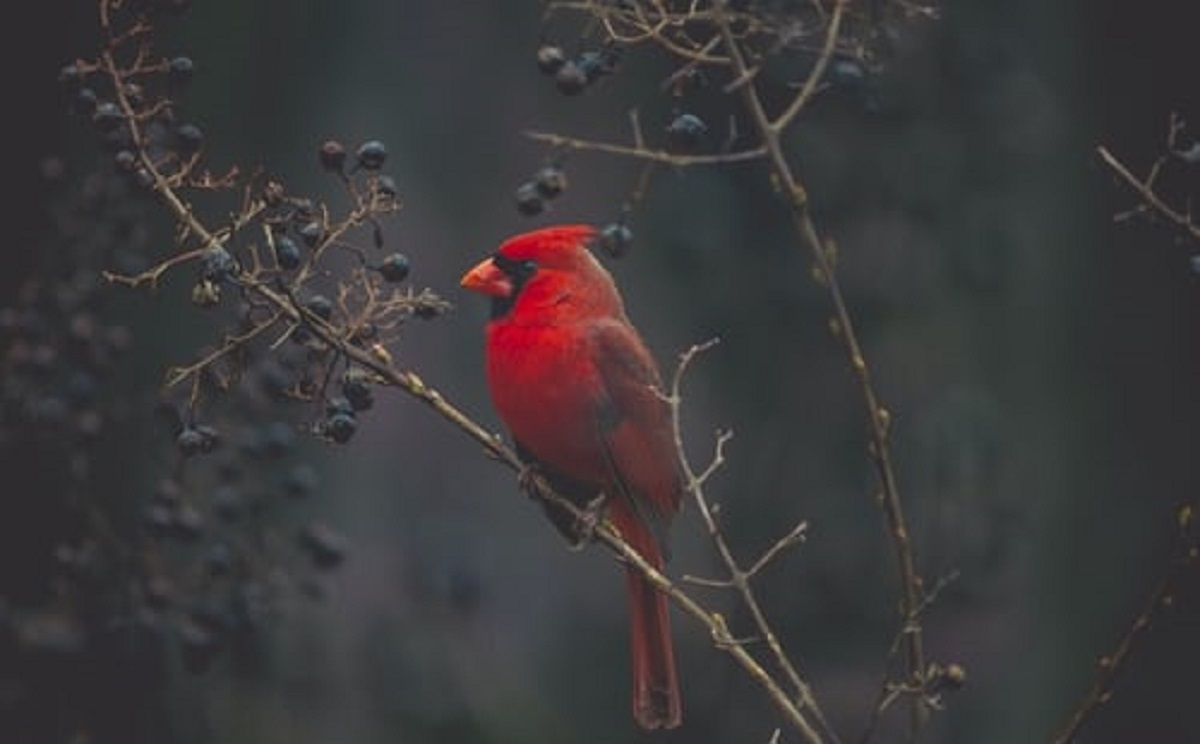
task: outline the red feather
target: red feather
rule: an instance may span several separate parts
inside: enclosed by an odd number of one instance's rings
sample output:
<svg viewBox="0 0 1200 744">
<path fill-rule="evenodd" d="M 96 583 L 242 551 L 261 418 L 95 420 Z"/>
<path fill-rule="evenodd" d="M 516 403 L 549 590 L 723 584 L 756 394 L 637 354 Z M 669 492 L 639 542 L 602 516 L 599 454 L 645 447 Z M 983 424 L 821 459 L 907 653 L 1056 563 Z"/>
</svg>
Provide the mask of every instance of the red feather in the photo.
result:
<svg viewBox="0 0 1200 744">
<path fill-rule="evenodd" d="M 660 375 L 651 354 L 627 317 L 613 279 L 586 248 L 595 232 L 588 226 L 560 226 L 513 237 L 463 277 L 463 287 L 492 296 L 494 314 L 486 329 L 487 380 L 495 407 L 521 449 L 558 484 L 583 499 L 603 492 L 608 515 L 625 540 L 657 569 L 663 567 L 666 527 L 680 506 L 683 489 L 670 427 L 669 408 L 660 393 Z M 627 568 L 632 658 L 634 719 L 645 729 L 676 727 L 681 722 L 681 704 L 666 600 L 635 567 Z"/>
</svg>

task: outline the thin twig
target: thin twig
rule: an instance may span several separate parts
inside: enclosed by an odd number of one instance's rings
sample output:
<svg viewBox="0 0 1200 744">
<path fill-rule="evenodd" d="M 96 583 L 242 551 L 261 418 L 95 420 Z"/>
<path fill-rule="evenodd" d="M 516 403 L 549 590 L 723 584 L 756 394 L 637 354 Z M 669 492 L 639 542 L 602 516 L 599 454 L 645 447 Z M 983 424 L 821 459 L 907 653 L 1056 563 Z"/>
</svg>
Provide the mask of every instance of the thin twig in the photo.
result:
<svg viewBox="0 0 1200 744">
<path fill-rule="evenodd" d="M 1189 212 L 1181 212 L 1168 205 L 1152 188 L 1152 178 L 1140 179 L 1136 176 L 1104 146 L 1098 146 L 1097 152 L 1106 165 L 1123 181 L 1137 193 L 1139 197 L 1150 209 L 1195 240 L 1200 242 L 1200 226 L 1194 223 Z"/>
<path fill-rule="evenodd" d="M 1179 536 L 1176 543 L 1175 554 L 1148 596 L 1142 609 L 1124 632 L 1112 652 L 1101 657 L 1097 663 L 1096 676 L 1089 690 L 1071 714 L 1070 718 L 1053 740 L 1053 744 L 1070 744 L 1074 742 L 1080 730 L 1111 697 L 1115 680 L 1133 652 L 1138 641 L 1151 629 L 1153 621 L 1162 610 L 1171 606 L 1173 593 L 1187 572 L 1195 570 L 1200 563 L 1200 535 L 1194 534 L 1196 514 L 1200 504 L 1187 504 L 1178 510 Z"/>
<path fill-rule="evenodd" d="M 713 458 L 704 470 L 697 474 L 687 456 L 682 437 L 681 413 L 682 405 L 682 383 L 685 373 L 698 355 L 716 345 L 719 340 L 714 338 L 704 343 L 694 345 L 682 354 L 671 381 L 670 390 L 666 397 L 671 412 L 672 426 L 678 458 L 686 483 L 687 491 L 691 494 L 707 530 L 729 575 L 727 585 L 734 588 L 750 613 L 754 628 L 766 643 L 777 666 L 781 669 L 796 692 L 801 708 L 810 710 L 830 742 L 838 742 L 838 736 L 825 717 L 810 688 L 782 646 L 765 615 L 750 584 L 750 579 L 760 567 L 761 559 L 751 571 L 744 570 L 730 548 L 721 529 L 713 507 L 706 497 L 703 488 L 705 481 L 724 463 L 724 444 L 733 436 L 727 431 L 718 436 Z M 775 555 L 780 551 L 767 551 Z M 713 587 L 714 582 L 704 582 Z M 702 583 L 694 579 L 692 583 Z"/>
<path fill-rule="evenodd" d="M 923 594 L 892 462 L 888 433 L 889 415 L 879 399 L 846 302 L 835 274 L 832 252 L 820 237 L 809 212 L 807 191 L 794 173 L 781 141 L 781 132 L 766 111 L 754 81 L 738 89 L 754 125 L 765 146 L 774 177 L 788 201 L 795 229 L 802 243 L 808 247 L 823 279 L 833 305 L 835 317 L 866 407 L 869 437 L 869 451 L 881 489 L 880 502 L 892 545 L 900 581 L 900 613 L 905 624 L 920 604 Z M 926 665 L 920 625 L 909 629 L 905 636 L 909 678 L 918 686 L 924 678 Z M 733 73 L 737 76 L 745 75 L 750 68 L 726 17 L 719 15 L 717 20 L 728 54 L 734 62 Z M 913 698 L 910 733 L 914 738 L 928 718 L 927 706 L 919 695 Z M 836 35 L 838 27 L 830 27 L 830 35 Z"/>
</svg>

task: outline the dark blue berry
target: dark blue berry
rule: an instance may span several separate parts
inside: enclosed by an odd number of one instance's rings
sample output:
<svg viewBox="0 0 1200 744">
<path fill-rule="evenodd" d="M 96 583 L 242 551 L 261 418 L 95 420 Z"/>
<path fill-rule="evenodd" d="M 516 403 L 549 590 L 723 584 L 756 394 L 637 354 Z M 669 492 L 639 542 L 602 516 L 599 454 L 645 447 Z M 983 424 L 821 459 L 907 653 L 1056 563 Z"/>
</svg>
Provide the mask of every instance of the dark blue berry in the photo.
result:
<svg viewBox="0 0 1200 744">
<path fill-rule="evenodd" d="M 667 134 L 672 144 L 678 148 L 687 150 L 694 149 L 699 143 L 702 137 L 707 131 L 707 126 L 697 115 L 685 113 L 676 117 L 667 127 Z"/>
<path fill-rule="evenodd" d="M 403 253 L 392 253 L 384 258 L 377 269 L 384 280 L 390 282 L 402 282 L 409 276 L 410 270 L 410 266 L 408 258 Z"/>
<path fill-rule="evenodd" d="M 357 427 L 356 417 L 352 413 L 338 412 L 328 416 L 324 423 L 323 428 L 325 435 L 335 442 L 341 444 L 348 442 L 353 436 Z"/>
<path fill-rule="evenodd" d="M 192 79 L 194 75 L 194 64 L 191 58 L 184 56 L 179 56 L 170 60 L 168 64 L 168 81 L 172 86 L 181 87 L 189 83 Z"/>
<path fill-rule="evenodd" d="M 302 258 L 300 249 L 296 242 L 286 235 L 277 235 L 274 241 L 274 251 L 277 262 L 280 268 L 287 270 L 295 269 L 301 264 Z"/>
<path fill-rule="evenodd" d="M 314 295 L 304 302 L 306 309 L 326 321 L 328 321 L 332 318 L 333 310 L 333 304 L 329 299 L 322 295 Z"/>
<path fill-rule="evenodd" d="M 203 145 L 204 137 L 200 128 L 193 124 L 187 123 L 178 126 L 175 132 L 176 144 L 181 154 L 190 155 L 197 153 Z"/>
<path fill-rule="evenodd" d="M 517 210 L 522 214 L 528 216 L 534 216 L 545 210 L 545 203 L 536 183 L 532 182 L 527 182 L 520 185 L 516 191 L 515 195 L 515 199 Z"/>
<path fill-rule="evenodd" d="M 607 254 L 615 258 L 619 258 L 625 255 L 633 244 L 633 232 L 624 222 L 615 222 L 607 225 L 602 229 L 599 240 L 601 248 Z"/>
<path fill-rule="evenodd" d="M 315 221 L 305 222 L 299 229 L 298 233 L 303 241 L 311 248 L 316 246 L 322 238 L 323 230 L 320 223 Z"/>
<path fill-rule="evenodd" d="M 371 140 L 361 144 L 356 153 L 356 157 L 358 165 L 367 170 L 377 170 L 381 168 L 387 157 L 387 150 L 384 144 L 377 140 Z"/>
</svg>

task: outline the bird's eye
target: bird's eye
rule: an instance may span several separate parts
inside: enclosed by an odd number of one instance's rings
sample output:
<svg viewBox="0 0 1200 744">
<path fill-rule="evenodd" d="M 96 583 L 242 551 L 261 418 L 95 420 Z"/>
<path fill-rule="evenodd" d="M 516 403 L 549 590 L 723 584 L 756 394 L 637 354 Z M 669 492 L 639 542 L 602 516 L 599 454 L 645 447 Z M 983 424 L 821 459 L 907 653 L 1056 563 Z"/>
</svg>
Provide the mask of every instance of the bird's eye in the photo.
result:
<svg viewBox="0 0 1200 744">
<path fill-rule="evenodd" d="M 536 272 L 538 267 L 536 261 L 531 259 L 521 260 L 517 260 L 501 254 L 496 254 L 493 258 L 493 263 L 503 272 L 516 282 L 522 283 L 529 278 Z"/>
</svg>

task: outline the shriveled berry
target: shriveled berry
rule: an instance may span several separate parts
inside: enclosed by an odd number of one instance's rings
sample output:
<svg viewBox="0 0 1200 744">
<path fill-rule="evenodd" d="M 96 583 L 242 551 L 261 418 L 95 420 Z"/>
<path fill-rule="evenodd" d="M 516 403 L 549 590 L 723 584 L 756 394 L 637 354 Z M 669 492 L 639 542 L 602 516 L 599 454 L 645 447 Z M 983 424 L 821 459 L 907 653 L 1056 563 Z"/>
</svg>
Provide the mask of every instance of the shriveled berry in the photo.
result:
<svg viewBox="0 0 1200 744">
<path fill-rule="evenodd" d="M 347 156 L 347 152 L 345 146 L 339 141 L 330 139 L 323 142 L 320 147 L 318 153 L 319 162 L 322 168 L 327 171 L 340 174 L 343 173 Z"/>
<path fill-rule="evenodd" d="M 168 77 L 168 81 L 172 86 L 181 87 L 190 83 L 194 75 L 195 68 L 193 60 L 189 57 L 185 56 L 179 56 L 169 60 L 167 71 Z"/>
<path fill-rule="evenodd" d="M 332 318 L 333 310 L 333 303 L 326 297 L 320 294 L 311 296 L 304 304 L 305 308 L 322 319 L 328 321 Z"/>
<path fill-rule="evenodd" d="M 357 425 L 356 417 L 351 413 L 339 412 L 331 415 L 326 419 L 322 427 L 325 435 L 335 442 L 341 444 L 348 442 L 353 436 L 356 431 Z"/>
<path fill-rule="evenodd" d="M 567 178 L 565 173 L 560 167 L 551 165 L 539 169 L 534 177 L 534 183 L 539 194 L 546 199 L 553 199 L 560 195 L 565 189 L 567 185 Z"/>
<path fill-rule="evenodd" d="M 707 131 L 707 127 L 701 118 L 691 113 L 679 114 L 668 126 L 666 132 L 672 144 L 681 149 L 694 149 L 699 143 L 702 137 Z"/>
<path fill-rule="evenodd" d="M 555 74 L 555 83 L 558 90 L 565 95 L 576 95 L 582 92 L 590 81 L 587 74 L 576 62 L 569 60 L 561 65 Z"/>
<path fill-rule="evenodd" d="M 531 181 L 521 184 L 516 191 L 515 195 L 516 207 L 521 214 L 528 216 L 534 216 L 545 210 L 545 203 L 536 183 Z"/>
<path fill-rule="evenodd" d="M 176 128 L 175 132 L 176 144 L 181 154 L 188 155 L 194 154 L 200 150 L 203 145 L 204 136 L 200 128 L 193 124 L 185 123 Z"/>
<path fill-rule="evenodd" d="M 633 232 L 624 222 L 615 222 L 607 225 L 601 230 L 599 241 L 601 249 L 608 255 L 615 258 L 619 258 L 625 255 L 633 244 Z"/>
<path fill-rule="evenodd" d="M 405 280 L 409 276 L 410 270 L 410 264 L 408 259 L 404 254 L 396 252 L 386 256 L 379 265 L 378 270 L 384 280 L 390 282 L 400 282 Z"/>
<path fill-rule="evenodd" d="M 356 157 L 358 165 L 367 170 L 377 170 L 381 168 L 387 157 L 387 150 L 384 144 L 377 140 L 371 140 L 361 144 L 356 152 Z"/>
<path fill-rule="evenodd" d="M 565 54 L 561 47 L 551 44 L 543 44 L 537 50 L 536 55 L 537 65 L 542 74 L 551 75 L 557 73 L 562 66 L 566 63 L 567 59 Z"/>
<path fill-rule="evenodd" d="M 300 265 L 302 258 L 300 249 L 296 242 L 286 235 L 277 235 L 274 241 L 274 251 L 277 262 L 280 268 L 287 270 L 294 269 Z"/>
</svg>

